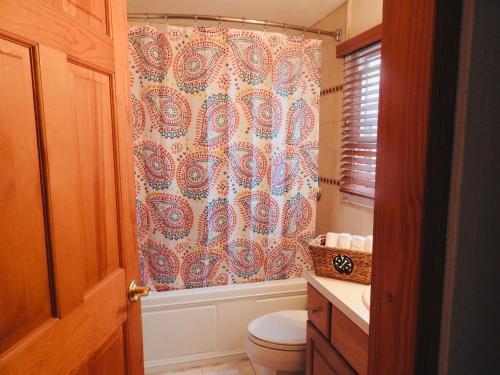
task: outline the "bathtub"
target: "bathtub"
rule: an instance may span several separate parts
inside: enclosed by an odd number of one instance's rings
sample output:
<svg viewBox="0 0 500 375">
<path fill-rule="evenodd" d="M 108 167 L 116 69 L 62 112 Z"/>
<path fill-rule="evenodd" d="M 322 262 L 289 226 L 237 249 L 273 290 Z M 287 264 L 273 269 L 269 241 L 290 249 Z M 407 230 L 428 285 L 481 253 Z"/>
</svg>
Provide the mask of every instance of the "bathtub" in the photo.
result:
<svg viewBox="0 0 500 375">
<path fill-rule="evenodd" d="M 245 357 L 244 342 L 248 323 L 255 318 L 270 312 L 289 309 L 306 309 L 307 298 L 305 278 L 223 286 L 154 293 L 142 300 L 142 315 L 144 339 L 145 374 L 154 374 L 165 371 L 237 359 Z"/>
</svg>

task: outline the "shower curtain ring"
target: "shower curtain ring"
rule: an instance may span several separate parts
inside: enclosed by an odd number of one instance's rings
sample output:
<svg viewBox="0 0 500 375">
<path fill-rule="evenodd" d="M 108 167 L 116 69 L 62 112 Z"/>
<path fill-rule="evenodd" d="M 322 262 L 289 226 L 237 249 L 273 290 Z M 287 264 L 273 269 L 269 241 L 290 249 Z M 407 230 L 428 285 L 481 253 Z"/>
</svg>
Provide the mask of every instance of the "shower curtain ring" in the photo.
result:
<svg viewBox="0 0 500 375">
<path fill-rule="evenodd" d="M 264 32 L 267 32 L 268 30 L 268 22 L 269 21 L 265 20 L 264 28 Z"/>
<path fill-rule="evenodd" d="M 199 26 L 198 20 L 198 16 L 196 15 L 195 14 L 194 20 L 195 20 L 194 24 L 195 28 L 198 28 Z"/>
<path fill-rule="evenodd" d="M 245 28 L 246 18 L 242 18 L 242 29 L 245 30 Z"/>
<path fill-rule="evenodd" d="M 306 27 L 304 24 L 302 33 L 301 35 L 302 39 L 305 39 Z"/>
<path fill-rule="evenodd" d="M 146 15 L 145 18 L 145 26 L 149 26 L 150 25 L 149 22 L 149 15 Z"/>
<path fill-rule="evenodd" d="M 168 16 L 166 15 L 164 16 L 165 24 L 165 32 L 168 33 L 169 29 L 169 27 Z"/>
<path fill-rule="evenodd" d="M 287 33 L 287 25 L 285 22 L 283 25 L 283 34 L 286 35 Z"/>
<path fill-rule="evenodd" d="M 221 28 L 222 28 L 222 16 L 219 15 L 218 23 L 218 27 Z"/>
</svg>

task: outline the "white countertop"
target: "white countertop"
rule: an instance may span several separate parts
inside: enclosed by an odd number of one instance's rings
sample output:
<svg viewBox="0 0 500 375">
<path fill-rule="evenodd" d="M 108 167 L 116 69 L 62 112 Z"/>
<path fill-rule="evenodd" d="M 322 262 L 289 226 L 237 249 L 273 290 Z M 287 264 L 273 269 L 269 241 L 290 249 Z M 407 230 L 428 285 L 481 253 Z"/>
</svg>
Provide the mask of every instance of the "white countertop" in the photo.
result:
<svg viewBox="0 0 500 375">
<path fill-rule="evenodd" d="M 313 272 L 306 272 L 305 277 L 307 281 L 337 308 L 349 318 L 366 333 L 369 334 L 369 311 L 365 306 L 362 300 L 362 295 L 367 285 L 350 282 L 334 279 L 316 276 Z"/>
</svg>

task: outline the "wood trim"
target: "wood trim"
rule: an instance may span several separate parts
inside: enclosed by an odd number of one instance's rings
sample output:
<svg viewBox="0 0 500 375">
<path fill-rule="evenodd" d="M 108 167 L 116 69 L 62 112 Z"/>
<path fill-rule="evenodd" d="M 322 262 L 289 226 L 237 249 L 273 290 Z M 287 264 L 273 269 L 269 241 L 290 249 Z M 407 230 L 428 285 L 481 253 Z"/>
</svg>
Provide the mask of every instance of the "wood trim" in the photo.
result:
<svg viewBox="0 0 500 375">
<path fill-rule="evenodd" d="M 474 23 L 476 0 L 465 0 L 463 4 L 463 16 L 461 30 L 462 35 L 460 55 L 459 78 L 457 86 L 457 108 L 454 141 L 454 156 L 452 170 L 452 180 L 450 190 L 450 202 L 448 232 L 448 241 L 443 292 L 443 305 L 440 344 L 439 374 L 449 374 L 449 351 L 452 344 L 450 334 L 452 325 L 453 303 L 453 292 L 456 287 L 457 263 L 458 259 L 457 254 L 458 237 L 460 233 L 460 220 L 461 207 L 460 202 L 464 180 L 463 171 L 465 140 L 465 131 L 468 112 L 468 104 L 470 89 L 470 81 L 472 53 L 474 30 Z M 479 181 L 474 180 L 474 185 Z M 475 211 L 479 214 L 479 210 Z"/>
<path fill-rule="evenodd" d="M 382 23 L 375 26 L 341 43 L 336 46 L 336 58 L 343 58 L 348 55 L 360 49 L 368 46 L 382 40 Z"/>
<path fill-rule="evenodd" d="M 136 220 L 135 203 L 135 186 L 133 152 L 133 137 L 131 129 L 130 92 L 128 58 L 128 31 L 126 5 L 126 1 L 118 1 L 113 3 L 111 18 L 111 31 L 114 43 L 114 58 L 115 64 L 113 80 L 116 95 L 112 99 L 115 104 L 115 146 L 118 198 L 118 209 L 121 220 L 119 224 L 120 243 L 122 256 L 121 263 L 126 273 L 125 278 L 124 293 L 132 280 L 139 280 L 139 276 L 135 220 Z M 133 303 L 127 301 L 127 311 L 128 317 L 124 328 L 125 340 L 125 352 L 128 375 L 144 375 L 144 363 L 141 306 L 141 302 Z"/>
<path fill-rule="evenodd" d="M 463 1 L 447 0 L 436 1 L 435 26 L 432 69 L 429 123 L 429 135 L 427 147 L 426 173 L 424 191 L 424 217 L 422 239 L 422 259 L 420 271 L 421 276 L 419 298 L 422 302 L 419 306 L 419 314 L 417 325 L 416 373 L 437 373 L 439 357 L 446 248 L 448 233 L 448 219 L 454 138 L 459 56 L 462 12 Z"/>
<path fill-rule="evenodd" d="M 461 6 L 453 1 L 424 0 L 417 3 L 411 0 L 384 3 L 381 95 L 378 134 L 376 193 L 374 217 L 374 252 L 372 274 L 372 298 L 370 324 L 369 374 L 396 374 L 437 373 L 437 360 L 441 313 L 443 263 L 446 247 L 447 217 L 453 135 L 456 87 L 456 74 Z"/>
<path fill-rule="evenodd" d="M 500 1 L 465 0 L 463 3 L 458 87 L 454 152 L 448 230 L 448 244 L 442 319 L 439 374 L 500 374 L 500 366 L 498 362 L 500 325 L 497 318 L 500 314 L 500 304 L 491 300 L 498 301 L 498 265 L 500 261 L 497 238 L 500 208 L 499 202 L 495 198 L 500 190 L 500 183 L 498 161 L 500 157 L 500 110 L 499 104 L 500 71 L 498 42 L 500 38 L 500 25 L 497 18 L 500 13 Z"/>
</svg>

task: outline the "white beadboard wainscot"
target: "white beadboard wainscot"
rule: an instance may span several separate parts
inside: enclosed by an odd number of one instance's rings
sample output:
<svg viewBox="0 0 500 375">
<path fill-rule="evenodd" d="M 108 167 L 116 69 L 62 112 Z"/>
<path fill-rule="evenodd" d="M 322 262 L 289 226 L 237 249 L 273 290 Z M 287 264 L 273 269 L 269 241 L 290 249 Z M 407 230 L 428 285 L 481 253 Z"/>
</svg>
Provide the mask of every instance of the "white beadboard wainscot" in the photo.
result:
<svg viewBox="0 0 500 375">
<path fill-rule="evenodd" d="M 154 374 L 169 370 L 175 370 L 193 366 L 204 365 L 245 357 L 244 342 L 248 323 L 255 318 L 274 311 L 294 309 L 306 309 L 307 301 L 307 291 L 305 278 L 213 287 L 154 293 L 142 300 L 142 307 L 145 365 L 146 374 Z"/>
</svg>

